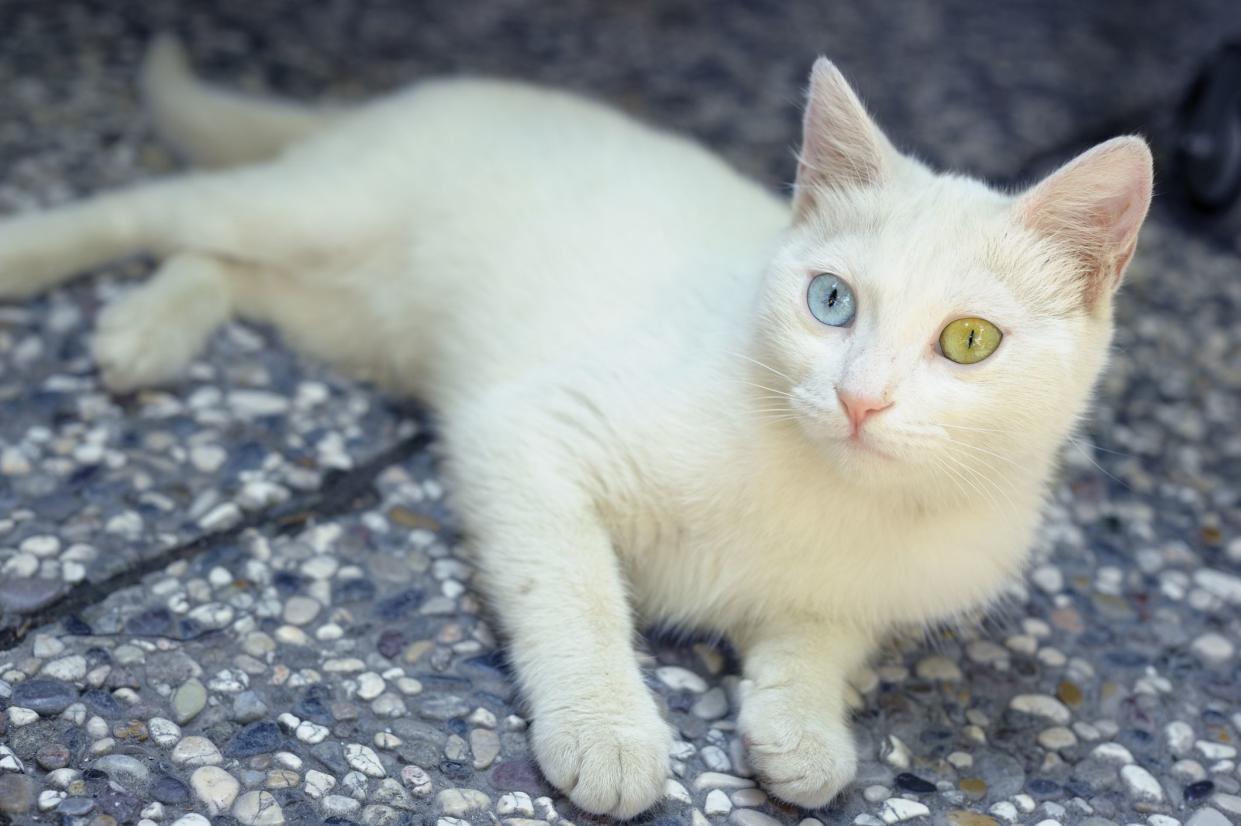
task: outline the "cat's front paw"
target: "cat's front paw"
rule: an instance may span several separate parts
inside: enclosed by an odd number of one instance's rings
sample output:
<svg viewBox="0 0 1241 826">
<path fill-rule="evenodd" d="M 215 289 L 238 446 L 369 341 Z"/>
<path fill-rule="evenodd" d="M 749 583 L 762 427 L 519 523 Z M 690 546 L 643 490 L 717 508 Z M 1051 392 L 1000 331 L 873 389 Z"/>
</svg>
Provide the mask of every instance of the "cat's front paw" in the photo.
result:
<svg viewBox="0 0 1241 826">
<path fill-rule="evenodd" d="M 738 726 L 747 747 L 748 762 L 768 791 L 785 801 L 807 808 L 817 808 L 827 804 L 854 778 L 857 768 L 856 747 L 845 719 L 826 712 L 816 713 L 782 688 L 754 689 L 743 703 Z"/>
<path fill-rule="evenodd" d="M 574 708 L 536 717 L 532 730 L 532 746 L 539 764 L 548 780 L 568 795 L 574 804 L 588 812 L 626 819 L 641 813 L 662 797 L 667 777 L 672 736 L 670 728 L 660 716 L 651 697 L 645 696 L 629 704 L 612 702 L 609 707 Z"/>
</svg>

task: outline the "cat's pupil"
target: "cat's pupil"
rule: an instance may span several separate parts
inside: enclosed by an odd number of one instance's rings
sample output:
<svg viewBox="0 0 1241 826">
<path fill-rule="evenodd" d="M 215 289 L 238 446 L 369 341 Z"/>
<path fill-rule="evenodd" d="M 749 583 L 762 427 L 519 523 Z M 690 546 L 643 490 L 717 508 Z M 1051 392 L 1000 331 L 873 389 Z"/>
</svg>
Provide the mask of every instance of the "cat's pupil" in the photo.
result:
<svg viewBox="0 0 1241 826">
<path fill-rule="evenodd" d="M 828 307 L 834 307 L 837 300 L 838 294 L 838 289 L 834 287 L 828 298 L 827 303 Z"/>
<path fill-rule="evenodd" d="M 972 348 L 974 344 L 976 331 L 971 329 L 968 337 L 967 347 Z"/>
</svg>

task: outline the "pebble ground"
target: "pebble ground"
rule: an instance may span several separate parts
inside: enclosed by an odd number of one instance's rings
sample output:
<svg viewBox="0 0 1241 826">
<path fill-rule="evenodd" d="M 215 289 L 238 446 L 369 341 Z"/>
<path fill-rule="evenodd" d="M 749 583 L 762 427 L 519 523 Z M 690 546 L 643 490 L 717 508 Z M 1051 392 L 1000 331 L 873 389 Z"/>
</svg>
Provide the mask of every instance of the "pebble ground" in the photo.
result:
<svg viewBox="0 0 1241 826">
<path fill-rule="evenodd" d="M 462 824 L 591 822 L 544 783 L 529 756 L 521 705 L 462 558 L 418 412 L 292 354 L 266 330 L 230 325 L 177 386 L 118 398 L 103 393 L 84 346 L 97 308 L 150 262 L 120 264 L 30 304 L 0 306 L 0 822 L 90 825 Z M 1241 825 L 1241 428 L 1241 280 L 1235 248 L 1190 226 L 1170 204 L 1159 205 L 1119 303 L 1116 355 L 1080 439 L 1068 448 L 1030 577 L 986 623 L 895 642 L 856 683 L 856 730 L 863 757 L 858 782 L 827 810 L 801 813 L 769 799 L 751 778 L 734 732 L 736 664 L 724 645 L 651 636 L 650 681 L 680 733 L 667 798 L 643 820 L 651 824 L 1056 824 Z M 733 4 L 597 4 L 298 2 L 136 3 L 0 1 L 0 212 L 15 212 L 164 173 L 176 166 L 137 109 L 131 82 L 145 42 L 155 30 L 177 30 L 209 76 L 310 99 L 358 99 L 431 74 L 466 71 L 522 76 L 577 88 L 705 141 L 775 188 L 791 177 L 797 93 L 814 54 L 837 58 L 900 144 L 939 164 L 1017 181 L 1099 135 L 1146 126 L 1158 139 L 1195 62 L 1238 21 L 1229 1 L 1153 4 L 1139 14 L 1112 4 L 909 5 Z"/>
</svg>

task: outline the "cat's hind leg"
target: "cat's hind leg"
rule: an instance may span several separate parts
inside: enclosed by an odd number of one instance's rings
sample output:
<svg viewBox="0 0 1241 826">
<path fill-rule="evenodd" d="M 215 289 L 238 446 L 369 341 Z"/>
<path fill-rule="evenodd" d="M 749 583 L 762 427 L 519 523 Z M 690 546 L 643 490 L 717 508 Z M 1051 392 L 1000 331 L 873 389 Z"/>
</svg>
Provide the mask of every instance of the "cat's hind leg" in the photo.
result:
<svg viewBox="0 0 1241 826">
<path fill-rule="evenodd" d="M 93 351 L 105 385 L 115 392 L 125 392 L 175 379 L 200 350 L 213 330 L 233 314 L 233 280 L 252 276 L 247 265 L 199 254 L 185 253 L 168 257 L 149 281 L 110 303 L 100 316 L 93 342 Z"/>
</svg>

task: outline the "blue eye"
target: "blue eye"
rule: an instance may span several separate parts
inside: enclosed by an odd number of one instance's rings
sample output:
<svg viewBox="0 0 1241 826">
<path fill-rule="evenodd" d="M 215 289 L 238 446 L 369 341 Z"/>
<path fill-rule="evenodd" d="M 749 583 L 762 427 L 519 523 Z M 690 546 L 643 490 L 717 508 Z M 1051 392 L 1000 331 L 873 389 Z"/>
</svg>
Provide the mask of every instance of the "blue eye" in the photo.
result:
<svg viewBox="0 0 1241 826">
<path fill-rule="evenodd" d="M 809 284 L 807 298 L 809 309 L 815 318 L 826 325 L 838 327 L 848 326 L 852 321 L 856 313 L 855 298 L 851 287 L 842 279 L 834 274 L 824 273 L 814 277 Z"/>
</svg>

